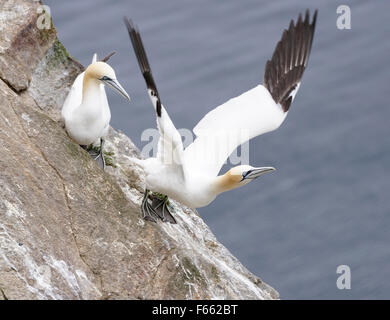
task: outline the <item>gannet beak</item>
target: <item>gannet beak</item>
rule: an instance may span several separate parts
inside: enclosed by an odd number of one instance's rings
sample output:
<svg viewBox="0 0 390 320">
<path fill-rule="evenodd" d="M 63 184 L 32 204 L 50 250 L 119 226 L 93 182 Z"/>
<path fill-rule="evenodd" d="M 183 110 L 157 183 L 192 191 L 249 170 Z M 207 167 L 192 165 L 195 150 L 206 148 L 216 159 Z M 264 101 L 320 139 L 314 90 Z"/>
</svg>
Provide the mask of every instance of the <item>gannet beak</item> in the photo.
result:
<svg viewBox="0 0 390 320">
<path fill-rule="evenodd" d="M 104 84 L 110 87 L 115 90 L 121 95 L 125 98 L 130 101 L 131 100 L 130 97 L 125 90 L 118 81 L 119 80 L 109 78 L 107 77 L 102 77 L 104 78 L 100 79 Z"/>
<path fill-rule="evenodd" d="M 251 170 L 245 172 L 241 175 L 243 176 L 241 181 L 248 179 L 255 179 L 264 174 L 276 170 L 275 168 L 271 167 L 261 167 L 259 168 L 255 168 Z"/>
</svg>

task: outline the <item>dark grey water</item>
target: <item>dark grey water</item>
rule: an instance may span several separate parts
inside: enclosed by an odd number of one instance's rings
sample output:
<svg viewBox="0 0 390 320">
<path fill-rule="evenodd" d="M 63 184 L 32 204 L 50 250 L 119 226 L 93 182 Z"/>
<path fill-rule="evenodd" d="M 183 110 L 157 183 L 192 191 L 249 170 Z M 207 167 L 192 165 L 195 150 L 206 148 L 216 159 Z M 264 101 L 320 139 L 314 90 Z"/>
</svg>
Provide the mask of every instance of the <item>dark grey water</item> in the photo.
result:
<svg viewBox="0 0 390 320">
<path fill-rule="evenodd" d="M 390 298 L 390 139 L 389 118 L 390 42 L 389 1 L 323 1 L 315 4 L 319 9 L 319 17 L 311 58 L 300 89 L 286 121 L 279 130 L 254 139 L 250 145 L 250 160 L 253 165 L 273 165 L 279 170 L 243 188 L 222 195 L 211 205 L 199 211 L 217 236 L 249 269 L 278 290 L 282 298 L 309 299 Z M 163 102 L 177 127 L 191 129 L 207 111 L 254 86 L 263 78 L 264 66 L 288 22 L 306 8 L 313 8 L 313 1 L 239 1 L 183 0 L 155 1 L 96 0 L 72 1 L 45 0 L 50 7 L 59 36 L 72 55 L 86 66 L 96 50 L 101 56 L 115 49 L 117 53 L 109 63 L 116 69 L 118 78 L 133 98 L 131 105 L 115 94 L 108 91 L 113 116 L 111 125 L 127 133 L 139 147 L 144 146 L 139 137 L 144 128 L 155 127 L 155 118 L 122 20 L 125 13 L 139 25 Z M 341 4 L 349 4 L 352 12 L 352 30 L 336 29 L 336 7 Z M 349 265 L 352 273 L 351 290 L 338 290 L 336 286 L 336 267 L 343 264 Z"/>
</svg>

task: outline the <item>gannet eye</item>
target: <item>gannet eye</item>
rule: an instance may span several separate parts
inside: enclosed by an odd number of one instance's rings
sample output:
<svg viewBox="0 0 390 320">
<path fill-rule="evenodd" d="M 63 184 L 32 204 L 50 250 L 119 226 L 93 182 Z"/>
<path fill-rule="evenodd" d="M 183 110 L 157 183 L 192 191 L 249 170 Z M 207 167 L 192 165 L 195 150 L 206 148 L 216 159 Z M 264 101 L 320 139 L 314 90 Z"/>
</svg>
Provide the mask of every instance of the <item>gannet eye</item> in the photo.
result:
<svg viewBox="0 0 390 320">
<path fill-rule="evenodd" d="M 242 178 L 240 182 L 244 180 L 246 177 L 251 171 L 251 170 L 247 171 L 242 172 Z"/>
<path fill-rule="evenodd" d="M 111 78 L 107 76 L 104 76 L 99 80 L 104 81 L 108 81 L 113 80 Z"/>
</svg>

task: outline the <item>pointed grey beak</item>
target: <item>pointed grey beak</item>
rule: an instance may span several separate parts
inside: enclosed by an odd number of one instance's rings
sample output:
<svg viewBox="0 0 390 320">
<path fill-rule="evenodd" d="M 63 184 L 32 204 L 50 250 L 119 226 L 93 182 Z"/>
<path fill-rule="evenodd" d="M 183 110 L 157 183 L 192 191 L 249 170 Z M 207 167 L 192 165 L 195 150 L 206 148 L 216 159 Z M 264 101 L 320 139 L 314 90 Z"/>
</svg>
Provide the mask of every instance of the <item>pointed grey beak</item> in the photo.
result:
<svg viewBox="0 0 390 320">
<path fill-rule="evenodd" d="M 125 90 L 121 85 L 116 79 L 106 78 L 108 77 L 103 77 L 101 80 L 104 84 L 110 87 L 116 91 L 126 99 L 130 101 L 131 100 L 130 97 Z"/>
<path fill-rule="evenodd" d="M 275 168 L 271 167 L 259 167 L 261 168 L 256 168 L 245 172 L 244 171 L 242 180 L 249 179 L 255 179 L 264 174 L 276 170 Z"/>
</svg>

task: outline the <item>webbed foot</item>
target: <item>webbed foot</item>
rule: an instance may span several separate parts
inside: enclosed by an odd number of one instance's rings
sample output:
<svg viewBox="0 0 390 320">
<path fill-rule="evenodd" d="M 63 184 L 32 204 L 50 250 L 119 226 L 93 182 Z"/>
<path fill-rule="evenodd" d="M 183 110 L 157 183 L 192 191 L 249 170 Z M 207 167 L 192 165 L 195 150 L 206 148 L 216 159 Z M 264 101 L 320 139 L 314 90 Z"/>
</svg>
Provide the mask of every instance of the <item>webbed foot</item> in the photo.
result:
<svg viewBox="0 0 390 320">
<path fill-rule="evenodd" d="M 141 209 L 143 217 L 144 220 L 151 221 L 156 223 L 158 218 L 158 216 L 152 205 L 149 201 L 149 194 L 150 192 L 147 188 L 145 191 L 143 201 L 142 199 Z"/>
<path fill-rule="evenodd" d="M 80 146 L 85 149 L 92 158 L 96 161 L 99 166 L 100 167 L 104 170 L 106 166 L 104 154 L 104 142 L 105 142 L 103 138 L 101 138 L 101 142 L 100 147 L 91 145 L 87 146 Z"/>
<path fill-rule="evenodd" d="M 173 224 L 177 223 L 175 219 L 172 215 L 169 208 L 169 200 L 168 196 L 164 195 L 159 195 L 153 194 L 152 197 L 152 205 L 154 209 L 154 210 L 160 219 L 164 222 L 168 222 Z"/>
</svg>

